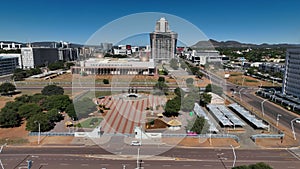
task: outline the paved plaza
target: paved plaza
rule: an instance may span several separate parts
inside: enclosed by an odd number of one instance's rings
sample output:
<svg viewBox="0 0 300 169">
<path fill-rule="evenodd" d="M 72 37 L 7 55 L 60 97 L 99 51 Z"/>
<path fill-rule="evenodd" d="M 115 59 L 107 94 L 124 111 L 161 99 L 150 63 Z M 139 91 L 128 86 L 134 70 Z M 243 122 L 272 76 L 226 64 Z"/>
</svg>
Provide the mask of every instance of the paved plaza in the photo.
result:
<svg viewBox="0 0 300 169">
<path fill-rule="evenodd" d="M 146 108 L 153 108 L 155 111 L 156 106 L 160 105 L 164 105 L 166 103 L 166 99 L 163 97 L 151 95 L 142 94 L 138 94 L 138 97 L 127 97 L 126 94 L 119 94 L 121 95 L 107 96 L 102 99 L 98 99 L 98 104 L 103 104 L 110 109 L 106 114 L 102 122 L 101 121 L 102 130 L 106 133 L 125 133 L 132 134 L 134 131 L 134 127 L 142 125 L 145 123 L 146 113 Z"/>
</svg>

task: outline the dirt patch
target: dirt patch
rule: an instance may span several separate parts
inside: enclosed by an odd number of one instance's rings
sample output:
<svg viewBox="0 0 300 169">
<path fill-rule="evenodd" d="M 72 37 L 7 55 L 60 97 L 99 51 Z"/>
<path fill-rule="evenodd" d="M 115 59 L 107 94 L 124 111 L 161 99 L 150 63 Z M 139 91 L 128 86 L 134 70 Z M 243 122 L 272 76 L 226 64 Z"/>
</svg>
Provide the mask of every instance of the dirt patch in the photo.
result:
<svg viewBox="0 0 300 169">
<path fill-rule="evenodd" d="M 256 87 L 261 85 L 262 82 L 262 86 L 270 86 L 274 85 L 271 82 L 263 81 L 260 80 L 249 76 L 245 76 L 241 73 L 237 72 L 229 72 L 230 76 L 227 80 L 230 82 L 234 84 L 246 86 L 256 86 Z M 278 84 L 274 84 L 276 86 L 278 86 Z"/>
<path fill-rule="evenodd" d="M 210 80 L 206 78 L 203 77 L 203 78 L 199 80 L 200 79 L 196 79 L 197 81 L 197 82 L 196 86 L 199 87 L 203 87 L 203 88 L 207 86 L 209 83 L 210 85 Z"/>
<path fill-rule="evenodd" d="M 298 146 L 298 142 L 289 137 L 284 137 L 284 139 L 282 140 L 279 138 L 272 138 L 256 139 L 255 143 L 259 146 L 265 148 L 282 148 Z"/>
<path fill-rule="evenodd" d="M 0 109 L 2 109 L 5 105 L 6 103 L 10 101 L 14 101 L 14 98 L 16 97 L 12 97 L 0 96 Z"/>
<path fill-rule="evenodd" d="M 162 140 L 168 144 L 174 145 L 176 144 L 179 146 L 196 147 L 230 147 L 231 144 L 233 146 L 236 147 L 240 145 L 233 139 L 227 138 L 212 138 L 211 141 L 211 145 L 210 143 L 210 139 L 202 138 L 201 139 L 197 138 L 185 138 L 178 143 L 179 139 L 169 138 L 163 138 L 164 139 Z"/>
<path fill-rule="evenodd" d="M 73 136 L 42 136 L 41 139 L 40 144 L 43 145 L 63 145 L 61 144 L 66 145 L 71 144 L 74 138 Z M 28 144 L 33 145 L 37 145 L 37 143 L 38 137 L 36 136 L 31 136 L 28 138 L 30 143 Z"/>
<path fill-rule="evenodd" d="M 27 139 L 28 139 L 28 131 L 25 130 L 26 126 L 26 123 L 23 123 L 20 127 L 8 128 L 0 128 L 0 138 L 3 139 L 7 140 L 9 143 L 9 140 Z"/>
</svg>

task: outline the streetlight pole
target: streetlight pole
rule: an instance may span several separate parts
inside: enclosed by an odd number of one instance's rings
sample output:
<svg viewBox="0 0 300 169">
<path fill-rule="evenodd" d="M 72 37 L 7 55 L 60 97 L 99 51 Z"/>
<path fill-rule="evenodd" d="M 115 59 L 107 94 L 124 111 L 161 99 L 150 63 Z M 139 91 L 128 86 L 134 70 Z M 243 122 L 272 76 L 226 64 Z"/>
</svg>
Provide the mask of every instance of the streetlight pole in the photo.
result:
<svg viewBox="0 0 300 169">
<path fill-rule="evenodd" d="M 260 85 L 259 89 L 263 88 L 262 87 L 262 81 L 260 79 Z"/>
<path fill-rule="evenodd" d="M 297 120 L 300 120 L 300 118 L 296 118 L 292 120 L 291 121 L 291 126 L 294 139 L 295 140 L 296 140 L 296 136 L 294 128 L 294 126 L 293 122 Z"/>
<path fill-rule="evenodd" d="M 40 138 L 41 134 L 40 129 L 40 122 L 36 121 L 34 122 L 37 123 L 38 123 L 38 131 L 39 129 L 38 134 L 38 144 L 40 144 Z"/>
<path fill-rule="evenodd" d="M 140 137 L 140 145 L 142 145 L 142 125 L 140 125 L 140 134 L 141 132 Z"/>
<path fill-rule="evenodd" d="M 270 88 L 275 91 L 274 92 L 274 93 L 272 97 L 272 102 L 275 96 L 276 92 L 276 90 L 274 88 Z"/>
<path fill-rule="evenodd" d="M 236 162 L 236 155 L 234 147 L 231 145 L 230 145 L 232 149 L 233 153 L 234 159 L 232 167 L 234 167 Z"/>
<path fill-rule="evenodd" d="M 136 169 L 140 169 L 139 164 L 139 160 L 140 156 L 139 158 L 140 154 L 140 148 L 138 148 L 137 161 L 137 165 Z"/>
<path fill-rule="evenodd" d="M 241 88 L 239 91 L 240 100 L 242 103 L 241 91 L 246 88 Z"/>
<path fill-rule="evenodd" d="M 3 163 L 2 162 L 0 158 L 0 165 L 2 169 L 4 169 Z"/>
<path fill-rule="evenodd" d="M 281 114 L 277 114 L 276 125 L 277 127 L 279 122 L 279 116 L 280 118 Z"/>
<path fill-rule="evenodd" d="M 243 76 L 242 85 L 243 86 L 245 80 L 245 76 L 243 74 L 242 78 Z"/>
<path fill-rule="evenodd" d="M 262 115 L 264 118 L 264 107 L 263 106 L 264 102 L 268 100 L 269 99 L 266 99 L 262 101 L 261 104 Z"/>
</svg>

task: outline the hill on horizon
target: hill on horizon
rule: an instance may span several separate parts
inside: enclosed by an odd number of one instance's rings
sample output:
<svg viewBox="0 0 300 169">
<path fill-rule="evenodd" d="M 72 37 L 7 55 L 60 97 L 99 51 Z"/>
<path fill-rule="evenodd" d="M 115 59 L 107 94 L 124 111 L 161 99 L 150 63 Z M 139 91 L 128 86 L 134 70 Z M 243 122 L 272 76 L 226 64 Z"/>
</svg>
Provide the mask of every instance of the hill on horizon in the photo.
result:
<svg viewBox="0 0 300 169">
<path fill-rule="evenodd" d="M 211 39 L 207 40 L 209 41 L 200 41 L 196 43 L 196 44 L 191 47 L 196 48 L 285 48 L 300 47 L 300 44 L 289 44 L 285 43 L 277 44 L 270 44 L 266 43 L 258 44 L 247 43 L 243 43 L 236 41 L 232 40 L 224 41 L 219 41 Z"/>
</svg>

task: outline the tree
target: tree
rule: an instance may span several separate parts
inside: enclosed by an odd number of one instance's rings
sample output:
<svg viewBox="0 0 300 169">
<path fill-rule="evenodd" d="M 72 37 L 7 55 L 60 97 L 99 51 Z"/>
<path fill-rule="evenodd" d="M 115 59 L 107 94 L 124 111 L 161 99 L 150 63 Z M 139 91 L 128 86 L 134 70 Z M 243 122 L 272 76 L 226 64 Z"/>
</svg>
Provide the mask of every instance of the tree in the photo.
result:
<svg viewBox="0 0 300 169">
<path fill-rule="evenodd" d="M 19 108 L 19 113 L 20 117 L 25 118 L 27 119 L 36 114 L 40 113 L 42 110 L 40 106 L 34 103 L 27 103 L 23 105 Z"/>
<path fill-rule="evenodd" d="M 174 69 L 174 70 L 178 70 L 178 68 L 179 68 L 177 59 L 173 58 L 170 60 L 170 67 Z"/>
<path fill-rule="evenodd" d="M 16 89 L 15 85 L 12 84 L 8 82 L 4 82 L 6 83 L 2 83 L 0 86 L 0 92 L 4 94 L 7 94 L 16 90 Z"/>
<path fill-rule="evenodd" d="M 7 102 L 6 105 L 1 109 L 4 110 L 11 110 L 15 112 L 18 112 L 19 109 L 24 103 L 17 101 L 13 102 Z"/>
<path fill-rule="evenodd" d="M 203 75 L 203 73 L 199 71 L 198 70 L 195 74 L 196 77 L 200 79 L 202 79 Z"/>
<path fill-rule="evenodd" d="M 109 84 L 109 80 L 107 79 L 103 79 L 103 83 L 105 84 Z"/>
<path fill-rule="evenodd" d="M 57 61 L 53 63 L 50 63 L 48 66 L 48 68 L 51 70 L 63 69 L 64 67 L 64 62 L 62 61 Z"/>
<path fill-rule="evenodd" d="M 259 162 L 261 163 L 252 164 L 248 166 L 245 165 L 233 167 L 232 169 L 272 169 L 272 167 L 267 164 L 266 164 L 262 162 Z"/>
<path fill-rule="evenodd" d="M 165 112 L 163 114 L 168 117 L 177 116 L 179 115 L 179 112 L 181 104 L 181 98 L 179 97 L 174 97 L 176 98 L 167 101 L 165 108 Z"/>
<path fill-rule="evenodd" d="M 238 166 L 231 168 L 234 169 L 249 169 L 249 167 L 245 165 L 241 165 L 243 166 Z"/>
<path fill-rule="evenodd" d="M 192 78 L 188 78 L 187 80 L 186 78 L 186 83 L 189 85 L 193 85 L 194 81 L 194 79 Z"/>
<path fill-rule="evenodd" d="M 157 82 L 153 88 L 156 90 L 159 90 L 155 92 L 155 94 L 162 95 L 167 93 L 168 89 L 168 85 L 166 84 L 164 83 L 166 82 Z"/>
<path fill-rule="evenodd" d="M 62 120 L 63 118 L 63 117 L 59 112 L 57 109 L 52 109 L 46 113 L 49 121 L 54 122 L 58 122 Z"/>
<path fill-rule="evenodd" d="M 21 118 L 20 118 L 18 113 L 15 111 L 11 109 L 2 109 L 0 112 L 0 127 L 8 128 L 9 127 L 16 127 L 20 126 L 21 122 Z"/>
<path fill-rule="evenodd" d="M 199 67 L 190 67 L 190 69 L 193 75 L 197 75 L 197 74 L 199 71 Z"/>
<path fill-rule="evenodd" d="M 158 82 L 165 82 L 165 78 L 163 77 L 159 77 L 158 80 Z"/>
<path fill-rule="evenodd" d="M 25 94 L 23 95 L 22 95 L 18 97 L 17 96 L 14 100 L 18 102 L 27 103 L 31 102 L 30 101 L 31 96 Z"/>
<path fill-rule="evenodd" d="M 249 164 L 249 169 L 271 169 L 273 168 L 269 166 L 269 165 L 262 162 L 258 163 L 250 165 Z"/>
<path fill-rule="evenodd" d="M 40 122 L 40 128 L 41 132 L 43 132 L 51 130 L 56 125 L 53 122 L 49 121 L 48 116 L 47 114 L 43 113 L 39 113 L 30 117 L 27 121 L 26 126 L 26 130 L 30 131 L 34 131 L 35 132 L 39 131 L 38 127 Z"/>
<path fill-rule="evenodd" d="M 16 81 L 25 80 L 23 79 L 33 75 L 40 74 L 43 72 L 38 68 L 31 68 L 26 70 L 20 69 L 18 68 L 17 70 L 16 68 L 12 77 L 13 80 Z"/>
<path fill-rule="evenodd" d="M 67 110 L 65 110 L 69 117 L 73 119 L 73 120 L 77 120 L 78 119 L 77 116 L 74 106 L 74 104 L 72 103 L 68 105 L 66 109 Z"/>
<path fill-rule="evenodd" d="M 45 86 L 42 90 L 41 93 L 44 95 L 49 95 L 47 96 L 56 95 L 63 95 L 64 93 L 64 89 L 62 87 L 54 85 L 47 85 L 49 86 Z"/>
<path fill-rule="evenodd" d="M 181 96 L 184 96 L 185 92 L 180 88 L 178 87 L 174 89 L 174 93 L 179 97 L 181 98 Z"/>
<path fill-rule="evenodd" d="M 29 102 L 39 104 L 37 105 L 42 105 L 46 100 L 48 96 L 40 94 L 41 93 L 36 93 L 38 94 L 35 94 L 29 97 Z"/>
<path fill-rule="evenodd" d="M 26 77 L 28 77 L 34 75 L 40 74 L 43 72 L 38 68 L 31 68 L 24 71 L 26 72 Z"/>
<path fill-rule="evenodd" d="M 205 106 L 210 103 L 211 103 L 212 96 L 210 96 L 212 95 L 207 93 L 203 92 L 205 93 L 200 94 L 200 104 L 201 106 Z"/>
<path fill-rule="evenodd" d="M 205 87 L 205 92 L 212 92 L 212 86 L 213 85 L 209 84 Z"/>
<path fill-rule="evenodd" d="M 189 95 L 187 97 L 183 98 L 182 103 L 181 110 L 184 111 L 188 112 L 193 110 L 195 101 L 195 98 L 193 96 Z"/>
<path fill-rule="evenodd" d="M 223 94 L 223 88 L 219 86 L 212 84 L 208 84 L 206 87 L 205 92 L 212 92 L 216 94 L 221 95 Z"/>
<path fill-rule="evenodd" d="M 67 62 L 66 65 L 66 69 L 70 69 L 70 67 L 75 65 L 75 64 L 71 62 Z"/>
<path fill-rule="evenodd" d="M 189 130 L 197 133 L 197 134 L 204 133 L 208 130 L 208 124 L 207 126 L 206 121 L 204 117 L 203 116 L 199 117 L 197 116 L 195 120 L 194 121 L 192 128 Z"/>
<path fill-rule="evenodd" d="M 48 111 L 52 109 L 56 109 L 60 111 L 64 111 L 67 107 L 72 102 L 69 97 L 70 96 L 64 95 L 51 95 L 53 96 L 49 96 L 42 104 L 42 108 L 45 110 L 49 110 Z M 84 106 L 83 104 L 82 106 Z"/>
</svg>

